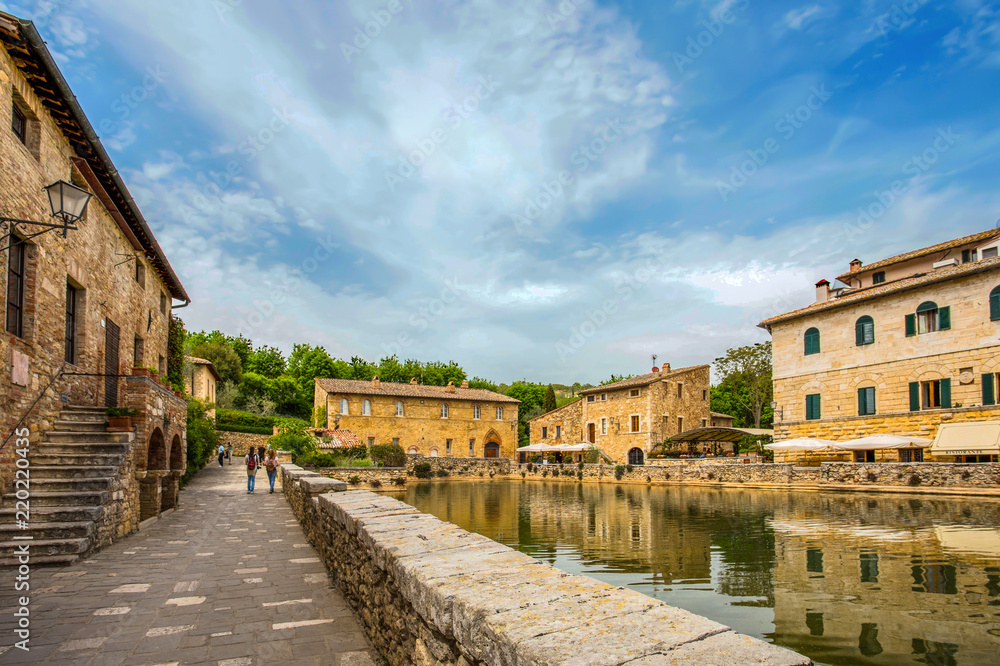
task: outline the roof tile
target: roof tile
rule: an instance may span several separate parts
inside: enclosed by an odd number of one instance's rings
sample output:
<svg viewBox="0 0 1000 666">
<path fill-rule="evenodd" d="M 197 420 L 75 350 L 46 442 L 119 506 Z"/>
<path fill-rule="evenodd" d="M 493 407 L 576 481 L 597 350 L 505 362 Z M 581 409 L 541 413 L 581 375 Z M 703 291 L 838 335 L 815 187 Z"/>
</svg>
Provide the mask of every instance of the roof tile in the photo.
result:
<svg viewBox="0 0 1000 666">
<path fill-rule="evenodd" d="M 324 390 L 330 393 L 394 397 L 411 397 L 450 400 L 458 400 L 511 403 L 520 404 L 518 400 L 489 390 L 455 387 L 453 393 L 447 391 L 448 387 L 427 385 L 380 382 L 379 387 L 375 388 L 371 380 L 350 380 L 327 378 L 316 378 L 316 383 Z"/>
</svg>

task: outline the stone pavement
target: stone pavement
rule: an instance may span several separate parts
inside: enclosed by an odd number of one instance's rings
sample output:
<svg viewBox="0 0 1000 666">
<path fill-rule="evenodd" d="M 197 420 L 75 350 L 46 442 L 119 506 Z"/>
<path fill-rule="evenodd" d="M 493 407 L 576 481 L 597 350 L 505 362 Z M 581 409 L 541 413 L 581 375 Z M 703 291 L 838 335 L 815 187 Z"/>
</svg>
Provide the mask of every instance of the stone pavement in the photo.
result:
<svg viewBox="0 0 1000 666">
<path fill-rule="evenodd" d="M 140 664 L 215 664 L 229 666 L 265 664 L 372 665 L 380 661 L 345 599 L 331 585 L 323 567 L 279 490 L 268 494 L 266 473 L 258 472 L 255 494 L 247 494 L 242 458 L 234 457 L 233 464 L 220 469 L 213 461 L 181 492 L 177 510 L 137 533 L 70 567 L 32 567 L 30 599 L 30 652 L 14 648 L 15 606 L 14 570 L 0 571 L 0 663 L 30 663 L 95 665 Z"/>
</svg>

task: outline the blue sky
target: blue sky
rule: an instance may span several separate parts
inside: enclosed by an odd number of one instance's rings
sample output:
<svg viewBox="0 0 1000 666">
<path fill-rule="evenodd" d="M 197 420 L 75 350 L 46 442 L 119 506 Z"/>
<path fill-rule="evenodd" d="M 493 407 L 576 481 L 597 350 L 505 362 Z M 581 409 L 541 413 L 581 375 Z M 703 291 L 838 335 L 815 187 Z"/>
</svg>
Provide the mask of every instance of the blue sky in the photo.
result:
<svg viewBox="0 0 1000 666">
<path fill-rule="evenodd" d="M 216 328 L 289 350 L 294 341 L 325 345 L 333 355 L 458 360 L 472 376 L 572 383 L 649 370 L 651 353 L 675 366 L 710 362 L 729 347 L 767 339 L 757 321 L 811 302 L 814 282 L 845 272 L 852 257 L 867 261 L 994 226 L 1000 218 L 1000 84 L 1000 3 L 974 0 L 840 3 L 733 0 L 666 2 L 412 2 L 408 0 L 274 3 L 253 0 L 4 2 L 0 8 L 35 21 L 195 302 L 180 313 L 190 328 Z"/>
</svg>

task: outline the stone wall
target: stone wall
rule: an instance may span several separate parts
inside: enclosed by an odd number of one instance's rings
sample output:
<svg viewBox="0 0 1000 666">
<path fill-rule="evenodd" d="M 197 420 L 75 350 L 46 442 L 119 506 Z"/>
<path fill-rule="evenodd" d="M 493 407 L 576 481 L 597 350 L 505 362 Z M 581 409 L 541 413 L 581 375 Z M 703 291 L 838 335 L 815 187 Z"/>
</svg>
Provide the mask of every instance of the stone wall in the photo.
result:
<svg viewBox="0 0 1000 666">
<path fill-rule="evenodd" d="M 432 475 L 437 476 L 441 470 L 446 470 L 449 475 L 462 476 L 480 476 L 509 475 L 513 465 L 510 459 L 502 458 L 496 459 L 488 458 L 446 457 L 428 457 L 417 454 L 407 454 L 406 469 L 408 474 L 412 475 L 416 465 L 422 463 L 429 463 Z"/>
<path fill-rule="evenodd" d="M 272 435 L 257 434 L 253 433 L 232 432 L 221 430 L 216 430 L 220 440 L 220 443 L 226 446 L 233 445 L 233 456 L 243 456 L 251 446 L 255 449 L 262 446 L 266 449 L 268 445 L 268 440 Z"/>
<path fill-rule="evenodd" d="M 334 581 L 355 610 L 372 643 L 389 664 L 492 666 L 544 663 L 623 663 L 644 658 L 651 663 L 729 663 L 737 655 L 741 663 L 807 665 L 811 661 L 793 652 L 731 631 L 725 626 L 632 591 L 608 585 L 587 577 L 570 575 L 512 549 L 422 513 L 400 501 L 365 491 L 345 491 L 345 485 L 290 465 L 282 465 L 282 490 Z"/>
<path fill-rule="evenodd" d="M 822 482 L 859 485 L 902 486 L 917 488 L 932 487 L 964 487 L 968 488 L 985 487 L 1000 490 L 1000 463 L 970 464 L 938 463 L 898 463 L 876 464 L 854 463 L 825 463 L 820 467 Z"/>
<path fill-rule="evenodd" d="M 407 472 L 406 468 L 364 467 L 353 468 L 349 467 L 339 467 L 335 468 L 318 468 L 314 470 L 325 477 L 345 481 L 349 486 L 366 487 L 376 489 L 389 489 L 406 485 L 407 479 Z"/>
</svg>

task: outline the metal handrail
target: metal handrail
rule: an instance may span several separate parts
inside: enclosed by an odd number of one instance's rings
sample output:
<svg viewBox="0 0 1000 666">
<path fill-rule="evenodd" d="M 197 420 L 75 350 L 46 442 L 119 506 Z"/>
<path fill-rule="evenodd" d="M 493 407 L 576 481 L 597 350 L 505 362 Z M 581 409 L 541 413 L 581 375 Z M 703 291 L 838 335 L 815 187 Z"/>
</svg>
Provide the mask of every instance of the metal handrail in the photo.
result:
<svg viewBox="0 0 1000 666">
<path fill-rule="evenodd" d="M 39 394 L 31 405 L 18 422 L 13 427 L 12 431 L 0 446 L 1 452 L 20 427 L 29 416 L 41 399 L 49 389 L 62 375 L 66 365 L 64 362 L 48 384 Z"/>
</svg>

